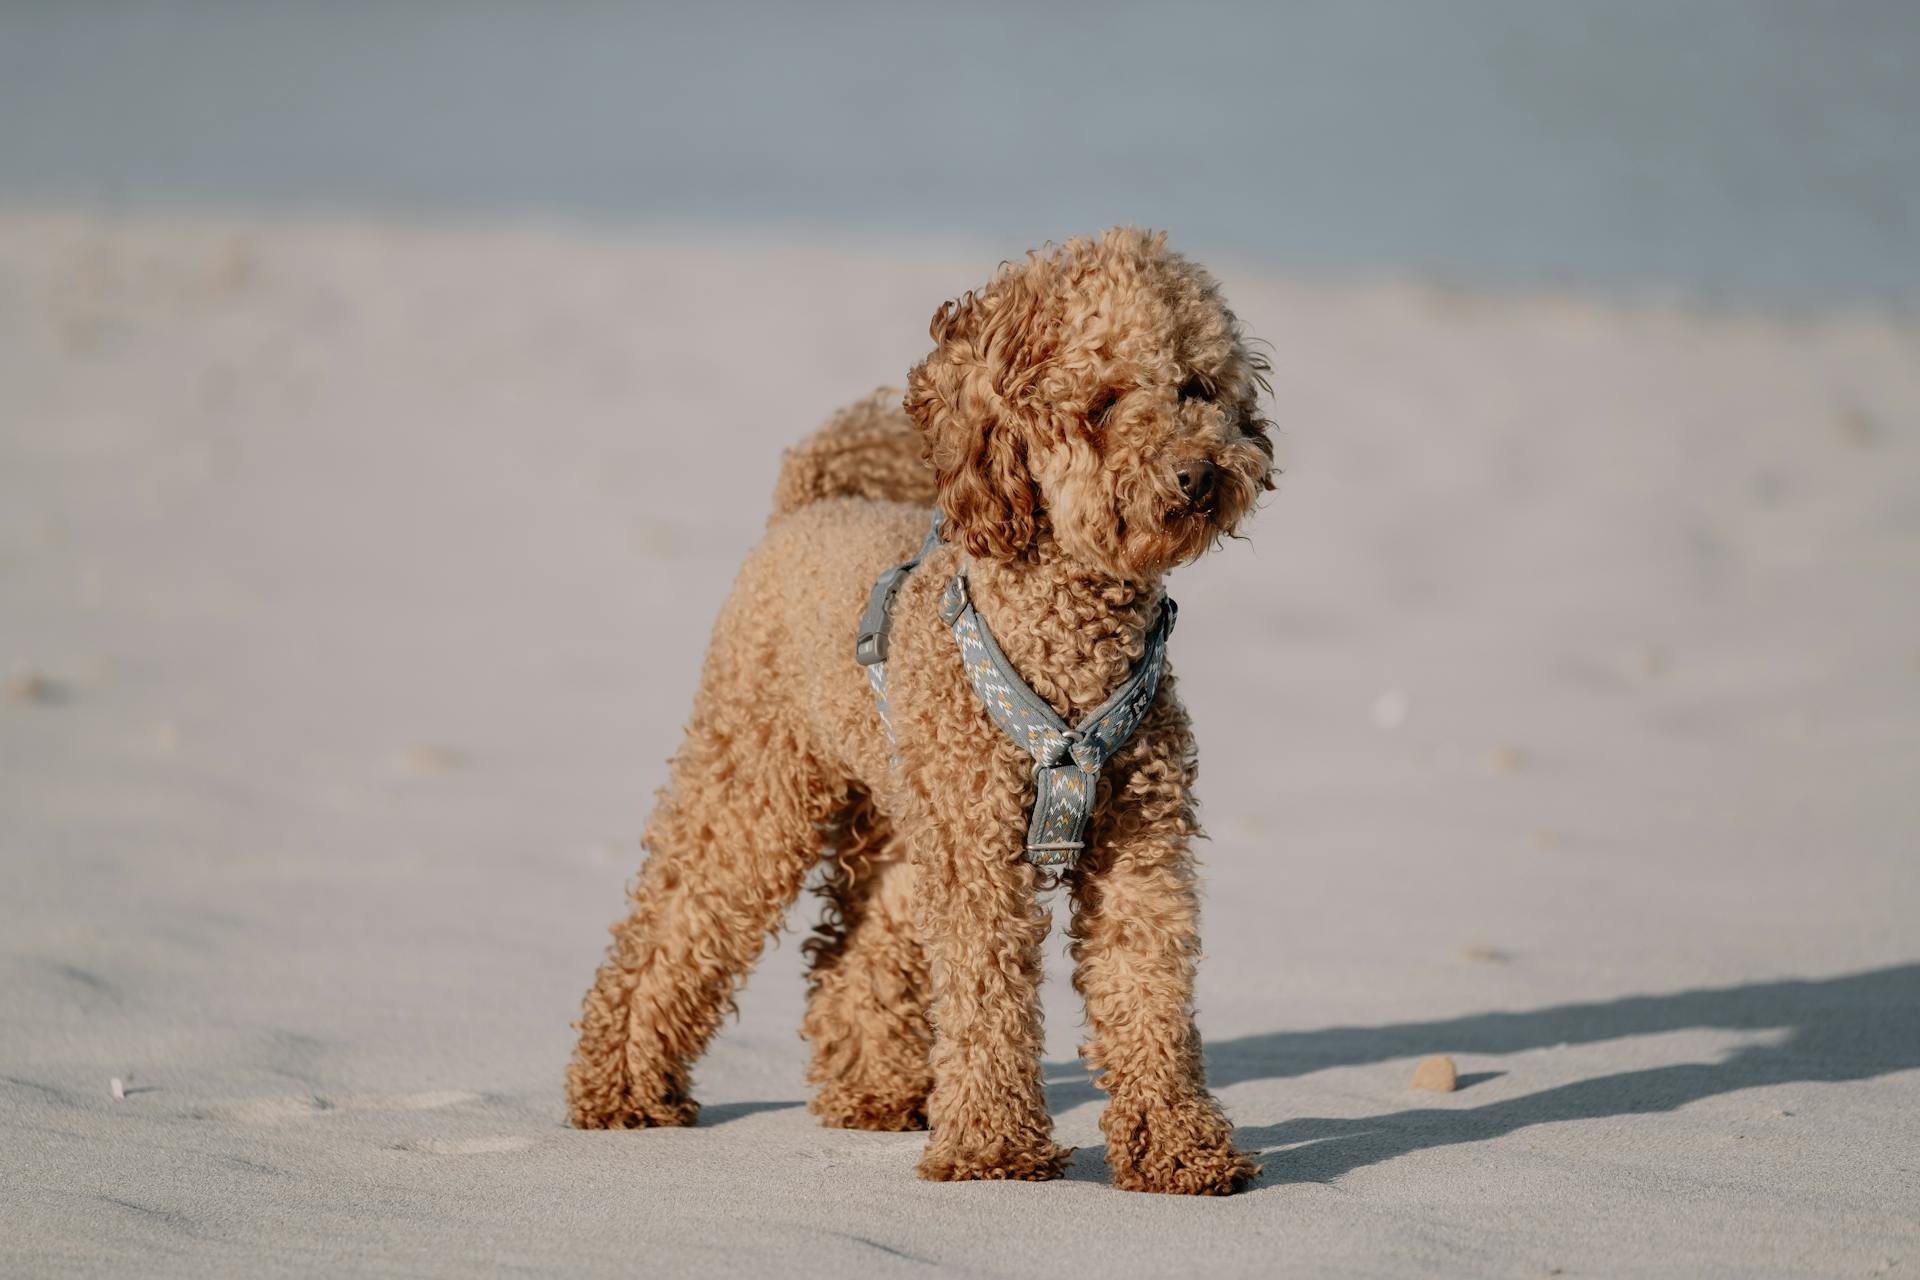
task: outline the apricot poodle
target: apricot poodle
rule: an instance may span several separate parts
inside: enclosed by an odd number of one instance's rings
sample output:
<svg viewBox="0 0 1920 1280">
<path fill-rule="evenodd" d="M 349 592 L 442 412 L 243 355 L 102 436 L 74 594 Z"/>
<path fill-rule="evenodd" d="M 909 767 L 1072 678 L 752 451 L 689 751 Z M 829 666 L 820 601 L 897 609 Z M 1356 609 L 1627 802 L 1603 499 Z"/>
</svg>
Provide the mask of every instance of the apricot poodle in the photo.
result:
<svg viewBox="0 0 1920 1280">
<path fill-rule="evenodd" d="M 1074 976 L 1091 1032 L 1082 1053 L 1109 1098 L 1101 1121 L 1113 1183 L 1122 1189 L 1225 1195 L 1258 1173 L 1206 1085 L 1191 999 L 1199 946 L 1194 864 L 1196 748 L 1169 670 L 1136 731 L 1100 769 L 1086 848 L 1065 870 L 1040 869 L 1027 853 L 1036 764 L 987 714 L 940 608 L 943 591 L 963 571 L 972 602 L 1017 674 L 1070 725 L 1101 705 L 1142 659 L 1161 609 L 1165 575 L 1232 533 L 1272 482 L 1273 449 L 1257 403 L 1266 371 L 1211 278 L 1152 234 L 1126 227 L 1029 256 L 933 315 L 933 351 L 911 372 L 904 398 L 884 391 L 844 411 L 786 457 L 766 535 L 748 558 L 714 630 L 688 730 L 646 831 L 647 859 L 584 1006 L 566 1088 L 572 1124 L 589 1129 L 693 1124 L 692 1069 L 762 947 L 824 858 L 824 921 L 808 941 L 812 1109 L 830 1127 L 930 1131 L 917 1172 L 929 1180 L 1055 1178 L 1071 1152 L 1055 1144 L 1041 1083 L 1040 952 L 1050 921 L 1039 894 L 1057 881 L 1071 894 Z M 892 741 L 853 647 L 875 579 L 919 546 L 934 505 L 944 538 L 905 579 L 893 604 L 886 686 Z"/>
</svg>

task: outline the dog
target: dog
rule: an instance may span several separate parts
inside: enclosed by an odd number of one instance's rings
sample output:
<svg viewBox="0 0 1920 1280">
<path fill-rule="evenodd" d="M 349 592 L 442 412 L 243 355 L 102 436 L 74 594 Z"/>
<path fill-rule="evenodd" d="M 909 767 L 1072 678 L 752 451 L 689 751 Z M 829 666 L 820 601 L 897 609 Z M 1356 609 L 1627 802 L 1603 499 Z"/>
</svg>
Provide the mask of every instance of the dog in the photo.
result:
<svg viewBox="0 0 1920 1280">
<path fill-rule="evenodd" d="M 988 714 L 951 626 L 959 589 L 1018 677 L 1067 724 L 1078 723 L 1137 671 L 1163 625 L 1165 576 L 1238 530 L 1275 474 L 1270 429 L 1259 408 L 1268 370 L 1210 276 L 1150 232 L 1119 228 L 1028 255 L 933 314 L 931 353 L 911 371 L 904 394 L 881 392 L 843 411 L 785 458 L 765 538 L 747 559 L 714 630 L 685 738 L 646 829 L 647 859 L 584 1004 L 566 1085 L 570 1121 L 581 1129 L 692 1125 L 691 1070 L 765 943 L 823 859 L 824 920 L 803 947 L 809 964 L 810 1109 L 829 1127 L 929 1131 L 917 1173 L 932 1180 L 1057 1178 L 1072 1152 L 1055 1144 L 1041 1084 L 1040 952 L 1051 921 L 1039 894 L 1058 883 L 1070 893 L 1073 973 L 1091 1034 L 1081 1053 L 1108 1097 L 1101 1123 L 1113 1185 L 1152 1193 L 1229 1194 L 1259 1174 L 1206 1085 L 1191 1001 L 1199 946 L 1194 860 L 1196 747 L 1170 671 L 1161 674 L 1135 730 L 1099 767 L 1084 846 L 1066 867 L 1037 867 L 1026 848 L 1038 784 L 1034 758 Z M 910 557 L 930 519 L 940 535 L 890 598 L 884 708 L 854 656 L 857 630 L 881 574 Z"/>
</svg>

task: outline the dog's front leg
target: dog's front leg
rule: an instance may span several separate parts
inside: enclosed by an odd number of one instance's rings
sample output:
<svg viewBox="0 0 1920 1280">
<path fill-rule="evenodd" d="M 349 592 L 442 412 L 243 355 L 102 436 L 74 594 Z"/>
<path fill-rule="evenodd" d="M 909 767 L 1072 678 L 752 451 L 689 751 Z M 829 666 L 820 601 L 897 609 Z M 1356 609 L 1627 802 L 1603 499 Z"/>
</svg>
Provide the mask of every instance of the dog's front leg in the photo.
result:
<svg viewBox="0 0 1920 1280">
<path fill-rule="evenodd" d="M 1050 920 L 1036 899 L 1034 870 L 1022 859 L 1025 825 L 1016 805 L 950 804 L 946 813 L 919 821 L 910 839 L 917 866 L 919 927 L 930 958 L 933 998 L 932 1092 L 928 1104 L 929 1140 L 917 1171 L 929 1180 L 1001 1179 L 1042 1180 L 1058 1177 L 1072 1152 L 1054 1144 L 1039 1071 L 1042 1042 L 1040 1003 L 1041 948 Z M 1006 809 L 996 821 L 981 818 L 982 807 Z"/>
<path fill-rule="evenodd" d="M 1232 1144 L 1232 1126 L 1206 1087 L 1200 1038 L 1193 1022 L 1192 993 L 1199 947 L 1197 906 L 1189 841 L 1193 826 L 1187 790 L 1192 769 L 1175 763 L 1188 753 L 1170 753 L 1172 768 L 1142 769 L 1118 795 L 1096 834 L 1097 845 L 1073 883 L 1075 985 L 1084 997 L 1093 1039 L 1082 1051 L 1110 1099 L 1101 1121 L 1114 1185 L 1122 1189 L 1187 1194 L 1229 1194 L 1258 1174 L 1260 1168 Z"/>
</svg>

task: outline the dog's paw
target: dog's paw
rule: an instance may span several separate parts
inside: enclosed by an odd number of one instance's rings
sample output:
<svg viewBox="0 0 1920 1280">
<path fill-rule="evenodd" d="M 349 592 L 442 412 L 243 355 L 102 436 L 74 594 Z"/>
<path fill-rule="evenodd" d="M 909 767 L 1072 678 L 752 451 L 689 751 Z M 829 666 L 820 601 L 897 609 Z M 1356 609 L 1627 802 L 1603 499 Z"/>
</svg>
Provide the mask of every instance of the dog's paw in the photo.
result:
<svg viewBox="0 0 1920 1280">
<path fill-rule="evenodd" d="M 923 1130 L 927 1128 L 925 1094 L 920 1092 L 892 1095 L 829 1086 L 820 1090 L 810 1101 L 809 1107 L 825 1127 L 857 1130 L 894 1132 Z"/>
<path fill-rule="evenodd" d="M 1037 1146 L 1016 1144 L 1000 1137 L 975 1143 L 935 1139 L 930 1142 L 916 1169 L 919 1178 L 931 1181 L 1002 1180 L 1045 1181 L 1060 1177 L 1074 1151 L 1047 1141 Z"/>
<path fill-rule="evenodd" d="M 1122 1190 L 1185 1195 L 1231 1195 L 1260 1175 L 1261 1167 L 1232 1144 L 1232 1128 L 1210 1098 L 1163 1107 L 1110 1105 L 1101 1125 L 1108 1138 L 1107 1158 L 1115 1187 Z"/>
<path fill-rule="evenodd" d="M 1109 1152 L 1109 1162 L 1114 1168 L 1113 1185 L 1120 1190 L 1168 1194 L 1226 1196 L 1241 1190 L 1262 1172 L 1261 1166 L 1230 1145 L 1216 1148 L 1182 1151 L 1159 1151 L 1123 1170 Z"/>
<path fill-rule="evenodd" d="M 612 1129 L 616 1130 L 694 1126 L 701 1107 L 690 1097 L 670 1092 L 644 1101 L 625 1089 L 604 1094 L 585 1090 L 572 1090 L 569 1097 L 569 1121 L 573 1127 L 581 1129 Z"/>
</svg>

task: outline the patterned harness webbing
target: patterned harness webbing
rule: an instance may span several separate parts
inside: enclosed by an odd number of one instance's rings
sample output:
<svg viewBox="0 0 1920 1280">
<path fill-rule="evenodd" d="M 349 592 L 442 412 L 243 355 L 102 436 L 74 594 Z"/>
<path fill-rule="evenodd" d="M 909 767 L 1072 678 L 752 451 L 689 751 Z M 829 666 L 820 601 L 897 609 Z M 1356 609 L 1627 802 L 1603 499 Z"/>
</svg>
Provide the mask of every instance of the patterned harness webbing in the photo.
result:
<svg viewBox="0 0 1920 1280">
<path fill-rule="evenodd" d="M 1178 614 L 1175 602 L 1167 597 L 1148 634 L 1142 656 L 1113 694 L 1078 725 L 1071 728 L 1017 673 L 968 597 L 965 565 L 944 590 L 939 608 L 960 649 L 969 682 L 993 722 L 1034 759 L 1037 793 L 1027 837 L 1026 854 L 1036 867 L 1070 869 L 1084 846 L 1100 773 L 1108 759 L 1128 741 L 1152 704 L 1164 666 L 1165 646 Z M 898 746 L 888 714 L 885 667 L 892 603 L 904 579 L 939 542 L 937 512 L 933 528 L 916 556 L 881 575 L 871 592 L 856 646 L 856 659 L 866 666 L 889 741 Z"/>
</svg>

